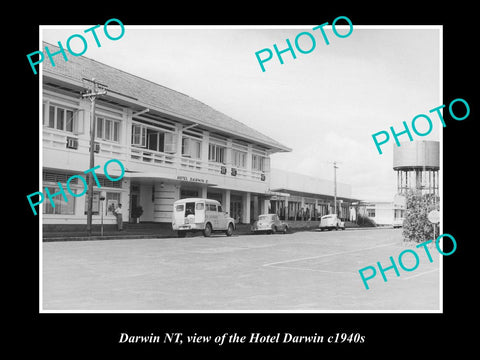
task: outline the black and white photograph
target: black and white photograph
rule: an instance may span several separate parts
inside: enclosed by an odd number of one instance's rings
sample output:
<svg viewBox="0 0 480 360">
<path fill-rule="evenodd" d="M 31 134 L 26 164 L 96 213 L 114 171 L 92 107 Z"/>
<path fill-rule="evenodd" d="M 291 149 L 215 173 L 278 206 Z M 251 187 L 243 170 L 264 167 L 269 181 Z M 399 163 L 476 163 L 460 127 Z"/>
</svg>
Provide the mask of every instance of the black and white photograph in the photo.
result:
<svg viewBox="0 0 480 360">
<path fill-rule="evenodd" d="M 438 26 L 355 26 L 346 17 L 335 19 L 335 26 L 231 27 L 226 26 L 130 27 L 114 21 L 97 31 L 100 48 L 85 33 L 86 27 L 42 27 L 42 44 L 49 55 L 41 62 L 42 89 L 41 114 L 42 187 L 49 191 L 33 203 L 42 221 L 42 309 L 46 311 L 320 311 L 441 311 L 441 259 L 434 243 L 416 248 L 440 231 L 442 181 L 441 150 L 442 121 L 437 113 L 428 111 L 441 105 L 442 28 Z M 436 220 L 428 221 L 427 214 L 437 212 Z M 61 49 L 54 39 L 66 39 Z"/>
<path fill-rule="evenodd" d="M 472 91 L 472 25 L 462 27 L 459 8 L 426 13 L 417 9 L 381 15 L 379 9 L 362 16 L 345 5 L 311 16 L 265 18 L 257 14 L 242 21 L 208 17 L 195 20 L 177 14 L 168 21 L 147 14 L 139 18 L 122 10 L 64 16 L 42 16 L 28 25 L 21 56 L 25 83 L 23 95 L 30 115 L 25 130 L 30 163 L 23 166 L 22 214 L 29 222 L 20 238 L 29 240 L 24 258 L 30 284 L 19 278 L 29 303 L 18 322 L 22 328 L 31 328 L 45 348 L 81 348 L 81 353 L 105 348 L 141 358 L 149 350 L 162 357 L 165 351 L 251 350 L 273 354 L 310 349 L 313 354 L 370 352 L 386 345 L 395 353 L 405 353 L 428 335 L 430 340 L 416 349 L 429 354 L 472 335 L 453 330 L 472 308 L 474 280 L 468 264 L 475 263 L 473 245 L 475 191 L 464 191 L 474 181 L 476 100 Z"/>
</svg>

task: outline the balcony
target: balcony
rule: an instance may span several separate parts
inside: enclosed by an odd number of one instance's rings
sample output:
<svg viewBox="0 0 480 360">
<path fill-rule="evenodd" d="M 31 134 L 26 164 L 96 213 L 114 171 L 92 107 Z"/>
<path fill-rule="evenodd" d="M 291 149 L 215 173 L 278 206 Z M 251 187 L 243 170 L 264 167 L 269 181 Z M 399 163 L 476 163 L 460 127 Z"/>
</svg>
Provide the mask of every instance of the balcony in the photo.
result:
<svg viewBox="0 0 480 360">
<path fill-rule="evenodd" d="M 259 181 L 265 181 L 266 177 L 265 172 L 252 170 L 251 172 L 249 170 L 214 162 L 200 160 L 174 154 L 155 151 L 141 148 L 131 147 L 129 151 L 129 160 L 136 163 L 143 164 L 147 164 L 157 166 L 163 166 L 171 168 L 176 168 L 186 170 L 190 170 L 201 173 L 205 173 L 214 175 L 235 176 L 235 178 Z M 236 169 L 236 174 L 232 175 L 232 168 Z"/>
<path fill-rule="evenodd" d="M 90 139 L 76 135 L 70 132 L 60 131 L 55 129 L 44 127 L 43 130 L 43 150 L 52 150 L 67 151 L 81 155 L 84 154 L 89 154 L 90 148 Z M 126 147 L 117 143 L 109 141 L 99 140 L 95 140 L 95 152 L 100 154 L 103 156 L 120 160 L 125 162 L 125 155 Z"/>
<path fill-rule="evenodd" d="M 177 160 L 175 155 L 160 152 L 149 150 L 131 147 L 130 150 L 129 159 L 135 162 L 148 163 L 156 165 L 160 165 L 173 166 Z"/>
<path fill-rule="evenodd" d="M 248 170 L 243 168 L 233 166 L 232 164 L 225 164 L 208 161 L 204 161 L 174 154 L 156 151 L 132 146 L 128 147 L 114 142 L 99 140 L 97 139 L 96 153 L 104 157 L 117 159 L 123 162 L 128 169 L 128 162 L 153 166 L 156 167 L 164 167 L 176 169 L 188 170 L 201 173 L 260 182 L 266 181 L 267 171 Z M 90 142 L 89 138 L 82 136 L 78 136 L 72 133 L 44 127 L 43 130 L 43 150 L 54 150 L 59 151 L 50 154 L 56 154 L 54 159 L 48 159 L 51 164 L 56 163 L 57 160 L 65 157 L 61 156 L 65 151 L 85 157 L 89 155 Z M 65 166 L 58 163 L 57 166 Z M 74 167 L 73 163 L 68 167 Z M 67 158 L 63 161 L 70 161 Z M 232 173 L 232 168 L 235 169 Z"/>
</svg>

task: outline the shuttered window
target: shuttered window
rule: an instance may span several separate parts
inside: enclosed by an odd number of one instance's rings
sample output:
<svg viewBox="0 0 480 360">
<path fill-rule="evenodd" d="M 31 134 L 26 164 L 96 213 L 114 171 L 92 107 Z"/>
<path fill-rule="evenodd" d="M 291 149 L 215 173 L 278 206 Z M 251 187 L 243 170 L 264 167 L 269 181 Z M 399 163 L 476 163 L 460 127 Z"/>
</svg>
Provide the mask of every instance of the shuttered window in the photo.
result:
<svg viewBox="0 0 480 360">
<path fill-rule="evenodd" d="M 109 141 L 119 142 L 119 136 L 120 122 L 118 121 L 101 117 L 96 117 L 96 138 Z"/>
<path fill-rule="evenodd" d="M 74 131 L 74 125 L 75 115 L 74 117 L 75 112 L 73 109 L 69 109 L 55 105 L 48 105 L 48 112 L 44 111 L 45 116 L 44 119 L 44 123 L 47 127 L 63 131 L 72 132 Z"/>
<path fill-rule="evenodd" d="M 209 146 L 209 161 L 226 164 L 225 163 L 225 154 L 226 148 L 222 146 L 215 144 L 210 143 Z"/>
<path fill-rule="evenodd" d="M 82 173 L 83 174 L 66 173 L 43 171 L 43 183 L 59 183 L 66 184 L 69 178 L 73 175 L 79 175 L 83 177 L 86 181 L 87 185 L 89 184 L 89 178 L 88 174 Z M 104 175 L 95 173 L 96 176 L 101 187 L 116 188 L 122 188 L 122 181 L 112 181 L 105 177 Z M 69 185 L 82 185 L 82 182 L 77 176 L 70 181 Z M 94 179 L 94 186 L 98 186 L 97 185 Z M 64 188 L 66 192 L 66 188 L 64 187 Z"/>
</svg>

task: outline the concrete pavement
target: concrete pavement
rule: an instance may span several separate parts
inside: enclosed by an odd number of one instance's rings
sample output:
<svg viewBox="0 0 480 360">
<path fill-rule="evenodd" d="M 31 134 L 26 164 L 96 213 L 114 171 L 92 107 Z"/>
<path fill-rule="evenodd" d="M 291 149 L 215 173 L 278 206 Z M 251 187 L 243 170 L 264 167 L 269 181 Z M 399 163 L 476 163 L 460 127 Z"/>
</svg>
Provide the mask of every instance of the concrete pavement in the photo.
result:
<svg viewBox="0 0 480 360">
<path fill-rule="evenodd" d="M 439 254 L 432 251 L 433 263 L 424 262 L 412 273 L 402 272 L 398 278 L 393 271 L 387 272 L 388 282 L 384 282 L 380 274 L 369 282 L 370 290 L 365 289 L 358 272 L 360 268 L 380 262 L 387 267 L 389 256 L 396 257 L 403 249 L 400 229 L 376 229 L 369 231 L 300 232 L 285 234 L 244 236 L 238 234 L 231 237 L 216 234 L 210 238 L 202 237 L 95 241 L 43 242 L 42 247 L 42 305 L 44 310 L 97 311 L 289 311 L 398 311 L 406 310 L 438 311 L 440 307 Z"/>
</svg>

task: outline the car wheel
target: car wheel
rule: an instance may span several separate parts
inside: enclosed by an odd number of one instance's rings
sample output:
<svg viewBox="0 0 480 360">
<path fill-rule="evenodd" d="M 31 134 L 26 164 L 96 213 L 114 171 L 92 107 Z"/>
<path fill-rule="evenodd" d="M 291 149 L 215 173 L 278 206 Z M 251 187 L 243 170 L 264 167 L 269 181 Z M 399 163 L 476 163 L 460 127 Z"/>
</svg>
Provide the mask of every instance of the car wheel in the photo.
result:
<svg viewBox="0 0 480 360">
<path fill-rule="evenodd" d="M 231 222 L 228 226 L 228 229 L 226 231 L 226 235 L 228 236 L 232 236 L 233 234 L 234 228 L 233 230 L 233 225 Z"/>
<path fill-rule="evenodd" d="M 286 234 L 288 232 L 288 228 L 289 227 L 285 226 L 283 232 L 283 234 Z"/>
<path fill-rule="evenodd" d="M 335 229 L 337 232 L 339 228 L 338 223 L 335 228 Z"/>
<path fill-rule="evenodd" d="M 186 231 L 177 231 L 177 237 L 180 238 L 184 238 L 186 235 Z"/>
<path fill-rule="evenodd" d="M 212 232 L 212 228 L 210 223 L 207 223 L 203 232 L 203 235 L 206 237 L 210 237 L 210 236 Z"/>
<path fill-rule="evenodd" d="M 274 234 L 277 232 L 277 229 L 275 225 L 274 227 L 272 227 L 271 233 Z"/>
</svg>

